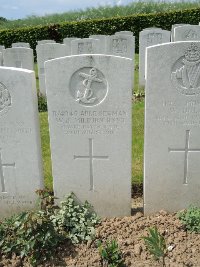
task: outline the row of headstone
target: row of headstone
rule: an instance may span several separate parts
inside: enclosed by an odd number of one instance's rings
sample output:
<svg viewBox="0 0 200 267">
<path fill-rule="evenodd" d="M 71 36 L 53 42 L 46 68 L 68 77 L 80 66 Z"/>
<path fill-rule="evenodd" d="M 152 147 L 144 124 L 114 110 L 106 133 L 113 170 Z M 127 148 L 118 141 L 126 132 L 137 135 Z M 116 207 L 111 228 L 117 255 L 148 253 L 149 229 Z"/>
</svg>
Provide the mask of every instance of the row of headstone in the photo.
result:
<svg viewBox="0 0 200 267">
<path fill-rule="evenodd" d="M 90 38 L 85 38 L 81 39 L 77 38 L 64 38 L 64 44 L 52 43 L 48 42 L 44 43 L 39 43 L 36 48 L 37 53 L 38 71 L 40 86 L 40 91 L 44 96 L 46 95 L 45 76 L 44 67 L 44 63 L 49 60 L 61 57 L 73 55 L 88 54 L 99 54 L 114 55 L 129 58 L 134 62 L 135 48 L 135 38 L 131 32 L 119 32 L 114 35 L 110 36 L 100 35 L 90 36 Z"/>
<path fill-rule="evenodd" d="M 50 137 L 55 196 L 60 200 L 72 190 L 80 201 L 88 200 L 100 216 L 119 216 L 130 215 L 131 204 L 131 103 L 133 72 L 133 60 L 123 57 L 118 57 L 111 55 L 89 55 L 69 56 L 47 61 L 45 65 Z M 172 212 L 185 208 L 190 204 L 200 205 L 199 191 L 200 187 L 200 165 L 199 117 L 200 109 L 200 42 L 173 42 L 147 48 L 147 60 L 145 116 L 144 193 L 144 209 L 146 215 L 164 209 Z M 34 190 L 43 188 L 43 180 L 36 91 L 33 71 L 12 68 L 0 67 L 0 189 L 0 216 L 3 217 L 27 209 L 35 207 L 36 199 Z"/>
</svg>

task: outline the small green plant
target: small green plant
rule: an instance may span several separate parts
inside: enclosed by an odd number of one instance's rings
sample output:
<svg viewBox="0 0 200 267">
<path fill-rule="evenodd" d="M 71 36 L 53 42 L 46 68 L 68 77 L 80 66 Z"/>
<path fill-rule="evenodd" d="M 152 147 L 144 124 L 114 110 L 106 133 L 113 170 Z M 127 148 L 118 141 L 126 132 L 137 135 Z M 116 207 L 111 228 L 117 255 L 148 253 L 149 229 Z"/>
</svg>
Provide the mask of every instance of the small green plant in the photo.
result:
<svg viewBox="0 0 200 267">
<path fill-rule="evenodd" d="M 180 212 L 177 215 L 183 225 L 184 225 L 187 230 L 191 232 L 195 232 L 200 233 L 200 208 L 199 208 L 195 206 L 190 206 L 187 210 Z"/>
<path fill-rule="evenodd" d="M 148 230 L 149 232 L 149 236 L 143 236 L 142 239 L 144 239 L 145 243 L 146 246 L 149 252 L 154 256 L 155 260 L 159 260 L 162 259 L 162 265 L 165 266 L 166 245 L 166 243 L 164 238 L 158 231 L 157 226 L 153 228 L 149 228 Z"/>
<path fill-rule="evenodd" d="M 76 204 L 71 194 L 66 200 L 62 202 L 60 208 L 54 205 L 54 196 L 50 192 L 43 190 L 38 190 L 40 209 L 36 211 L 28 211 L 0 222 L 0 249 L 1 255 L 5 255 L 7 257 L 11 257 L 13 253 L 22 258 L 26 257 L 28 259 L 32 266 L 36 266 L 50 258 L 54 255 L 55 250 L 62 241 L 69 239 L 76 243 L 94 238 L 95 232 L 94 226 L 99 222 L 99 220 L 95 213 L 91 211 L 91 206 L 86 202 L 82 205 Z"/>
<path fill-rule="evenodd" d="M 104 266 L 105 266 L 106 263 L 106 266 L 111 267 L 124 267 L 124 260 L 122 254 L 116 241 L 116 240 L 107 241 L 104 247 L 102 243 L 100 240 L 97 243 L 98 248 L 101 258 L 101 265 Z"/>
<path fill-rule="evenodd" d="M 47 110 L 47 103 L 46 99 L 42 94 L 38 93 L 38 111 L 41 112 L 46 112 Z"/>
<path fill-rule="evenodd" d="M 92 211 L 92 207 L 86 200 L 84 204 L 78 204 L 75 200 L 75 196 L 72 194 L 66 198 L 67 199 L 61 202 L 61 206 L 53 220 L 58 230 L 61 231 L 68 232 L 68 238 L 74 243 L 78 243 L 82 241 L 87 241 L 93 239 L 95 236 L 95 225 L 96 225 L 100 222 L 100 218 L 96 215 L 96 213 Z"/>
</svg>

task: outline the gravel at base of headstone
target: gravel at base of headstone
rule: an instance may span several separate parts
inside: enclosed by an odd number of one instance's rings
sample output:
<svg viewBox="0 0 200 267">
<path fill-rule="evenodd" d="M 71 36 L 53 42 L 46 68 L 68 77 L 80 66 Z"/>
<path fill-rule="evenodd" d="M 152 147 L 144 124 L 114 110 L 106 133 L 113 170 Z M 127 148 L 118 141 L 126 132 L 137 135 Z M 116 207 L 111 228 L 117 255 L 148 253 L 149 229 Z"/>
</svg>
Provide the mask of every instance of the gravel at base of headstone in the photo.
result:
<svg viewBox="0 0 200 267">
<path fill-rule="evenodd" d="M 43 184 L 42 163 L 41 152 L 40 135 L 37 102 L 36 86 L 35 81 L 35 72 L 13 68 L 0 67 L 0 219 L 27 210 L 36 208 L 38 196 L 36 195 L 35 191 L 39 189 L 43 189 Z"/>
<path fill-rule="evenodd" d="M 200 206 L 200 137 L 200 42 L 174 42 L 166 44 L 160 45 L 147 48 L 147 73 L 145 103 L 145 120 L 144 175 L 144 211 L 146 215 L 163 210 L 170 212 L 174 212 L 186 208 L 192 204 Z"/>
<path fill-rule="evenodd" d="M 45 63 L 47 93 L 50 133 L 50 140 L 51 148 L 55 196 L 62 200 L 69 192 L 74 192 L 77 197 L 81 202 L 87 200 L 94 206 L 94 210 L 101 216 L 106 216 L 110 217 L 131 215 L 131 135 L 132 127 L 131 125 L 133 65 L 132 59 L 105 55 L 82 55 L 67 57 L 50 61 Z"/>
</svg>

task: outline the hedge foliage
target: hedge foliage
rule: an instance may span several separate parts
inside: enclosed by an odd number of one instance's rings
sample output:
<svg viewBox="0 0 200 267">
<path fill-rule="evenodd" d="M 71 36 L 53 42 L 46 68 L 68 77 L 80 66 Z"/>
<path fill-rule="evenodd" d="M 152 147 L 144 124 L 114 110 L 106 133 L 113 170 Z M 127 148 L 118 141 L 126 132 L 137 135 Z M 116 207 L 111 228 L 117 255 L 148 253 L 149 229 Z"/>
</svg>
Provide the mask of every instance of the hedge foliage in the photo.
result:
<svg viewBox="0 0 200 267">
<path fill-rule="evenodd" d="M 85 21 L 73 22 L 67 22 L 59 24 L 54 24 L 46 26 L 29 27 L 12 30 L 0 30 L 0 44 L 5 45 L 5 47 L 11 47 L 12 42 L 28 42 L 35 53 L 35 48 L 38 40 L 47 39 L 53 39 L 57 42 L 62 42 L 63 38 L 68 37 L 74 37 L 83 38 L 87 37 L 92 34 L 104 34 L 109 35 L 113 34 L 117 31 L 128 30 L 133 32 L 136 38 L 136 51 L 138 51 L 139 32 L 145 28 L 152 27 L 159 27 L 166 30 L 171 30 L 171 26 L 177 23 L 198 24 L 200 20 L 200 8 L 196 8 L 192 9 L 179 11 L 163 13 L 153 14 L 148 14 L 134 15 L 123 17 L 119 17 L 107 19 L 89 20 Z"/>
</svg>

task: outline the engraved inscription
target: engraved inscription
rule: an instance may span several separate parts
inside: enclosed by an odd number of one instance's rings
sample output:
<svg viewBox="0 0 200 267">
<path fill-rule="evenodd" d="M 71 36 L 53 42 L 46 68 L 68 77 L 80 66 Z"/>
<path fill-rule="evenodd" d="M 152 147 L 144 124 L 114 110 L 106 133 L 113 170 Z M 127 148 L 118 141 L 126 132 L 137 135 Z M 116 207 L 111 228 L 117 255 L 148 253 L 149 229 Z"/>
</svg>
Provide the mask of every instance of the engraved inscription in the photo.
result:
<svg viewBox="0 0 200 267">
<path fill-rule="evenodd" d="M 93 160 L 97 159 L 98 160 L 107 160 L 110 158 L 107 156 L 94 156 L 93 153 L 93 139 L 91 138 L 89 138 L 89 155 L 83 156 L 79 155 L 81 156 L 76 156 L 75 154 L 74 158 L 75 160 L 78 159 L 89 159 L 90 175 L 90 191 L 94 191 L 95 190 L 94 183 L 94 179 L 93 164 Z"/>
<path fill-rule="evenodd" d="M 113 39 L 112 44 L 112 48 L 114 53 L 119 54 L 128 52 L 127 51 L 127 40 L 122 38 L 115 38 L 117 39 Z"/>
<path fill-rule="evenodd" d="M 197 33 L 193 30 L 191 29 L 186 31 L 185 31 L 183 35 L 183 38 L 186 39 L 190 40 L 194 40 L 198 38 L 198 37 Z"/>
<path fill-rule="evenodd" d="M 189 148 L 190 131 L 191 130 L 186 130 L 186 132 L 185 147 L 183 148 L 168 148 L 168 151 L 171 152 L 181 152 L 185 153 L 184 158 L 184 177 L 183 184 L 187 185 L 188 183 L 188 156 L 189 152 L 200 152 L 200 148 L 193 149 Z"/>
<path fill-rule="evenodd" d="M 3 163 L 2 160 L 2 156 L 0 151 L 0 173 L 1 187 L 1 191 L 2 193 L 6 193 L 5 182 L 4 172 L 3 171 L 3 167 L 15 167 L 15 163 Z M 1 147 L 0 149 L 1 151 Z"/>
<path fill-rule="evenodd" d="M 178 59 L 173 66 L 172 69 L 171 79 L 173 84 L 179 91 L 180 92 L 185 95 L 196 95 L 200 93 L 200 50 L 198 46 L 196 44 L 192 43 L 190 47 L 185 51 L 185 55 Z"/>
<path fill-rule="evenodd" d="M 61 110 L 53 110 L 53 118 L 57 123 L 58 127 L 62 127 L 63 133 L 70 135 L 83 135 L 87 134 L 98 135 L 110 135 L 117 134 L 118 131 L 123 129 L 125 123 L 127 119 L 127 112 L 123 110 L 103 110 L 99 111 L 95 110 L 72 110 L 65 109 Z"/>
<path fill-rule="evenodd" d="M 146 40 L 147 42 L 147 46 L 150 46 L 154 44 L 158 44 L 162 43 L 162 37 L 163 39 L 162 33 L 151 33 L 147 34 Z"/>
<path fill-rule="evenodd" d="M 91 53 L 93 52 L 93 47 L 92 42 L 84 42 L 86 43 L 82 42 L 84 43 L 78 43 L 78 54 Z"/>
<path fill-rule="evenodd" d="M 100 71 L 95 68 L 90 68 L 86 67 L 79 70 L 74 73 L 71 78 L 70 83 L 70 92 L 73 97 L 75 101 L 82 105 L 87 106 L 92 106 L 100 104 L 105 98 L 107 94 L 107 81 L 106 81 L 104 76 Z"/>
<path fill-rule="evenodd" d="M 3 114 L 5 114 L 11 106 L 12 101 L 11 100 L 11 96 L 8 89 L 7 88 L 4 84 L 0 82 L 0 117 Z"/>
</svg>

